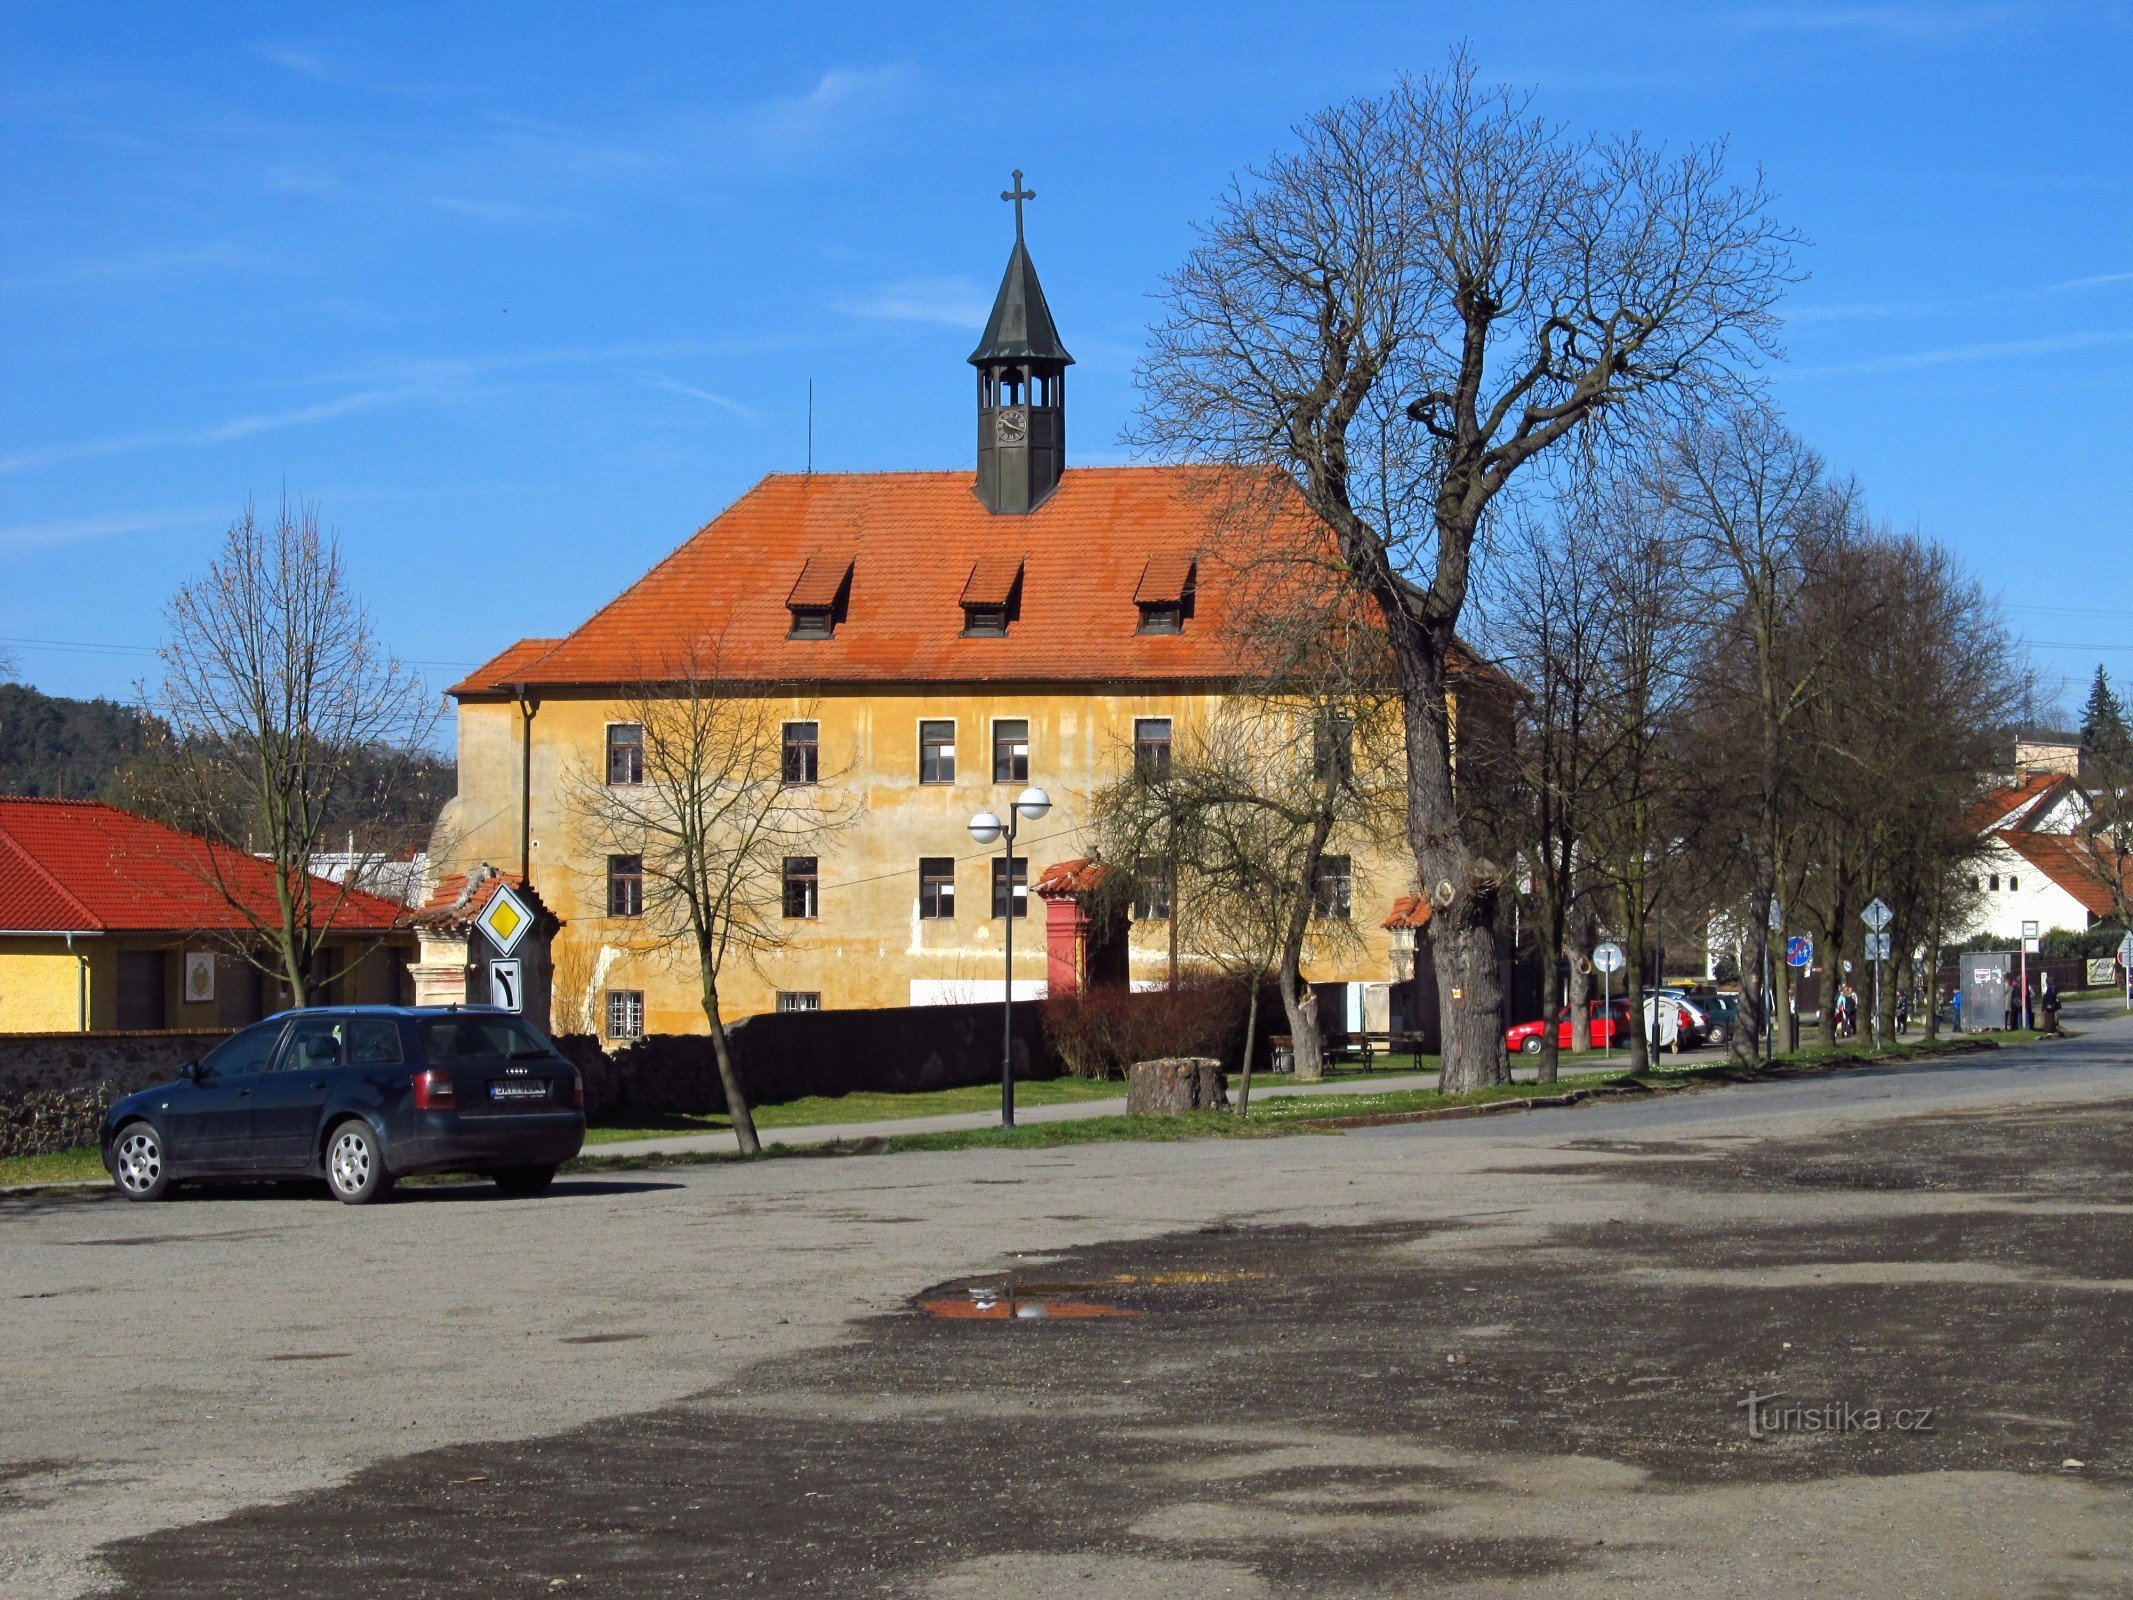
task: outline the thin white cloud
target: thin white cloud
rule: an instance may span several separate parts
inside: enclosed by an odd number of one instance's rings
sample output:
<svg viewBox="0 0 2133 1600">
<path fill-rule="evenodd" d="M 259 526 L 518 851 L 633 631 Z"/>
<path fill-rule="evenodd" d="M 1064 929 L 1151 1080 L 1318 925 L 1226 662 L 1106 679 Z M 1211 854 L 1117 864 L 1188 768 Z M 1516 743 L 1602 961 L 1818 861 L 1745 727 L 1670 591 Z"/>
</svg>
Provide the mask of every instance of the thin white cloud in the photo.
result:
<svg viewBox="0 0 2133 1600">
<path fill-rule="evenodd" d="M 752 144 L 761 155 L 790 157 L 806 154 L 902 99 L 909 75 L 900 65 L 865 69 L 835 69 L 825 72 L 807 92 L 763 100 L 732 119 L 730 133 Z"/>
<path fill-rule="evenodd" d="M 1861 361 L 1792 369 L 1797 377 L 1910 371 L 1948 365 L 2056 354 L 2133 343 L 2133 330 L 2101 330 L 2026 339 L 1973 344 L 1866 359 Z"/>
<path fill-rule="evenodd" d="M 0 473 L 10 473 L 162 446 L 226 442 L 285 427 L 298 426 L 373 408 L 429 392 L 426 385 L 361 391 L 331 400 L 276 412 L 252 414 L 202 428 L 158 430 L 0 454 Z"/>
<path fill-rule="evenodd" d="M 117 283 L 168 278 L 190 273 L 257 269 L 269 264 L 265 257 L 230 243 L 199 246 L 145 249 L 123 255 L 71 261 L 0 278 L 0 290 L 12 292 L 97 283 Z"/>
<path fill-rule="evenodd" d="M 1787 312 L 1788 320 L 1802 323 L 1936 315 L 2017 301 L 2039 299 L 2073 292 L 2133 283 L 2133 272 L 2114 272 L 2087 276 L 2035 287 L 1944 299 L 1839 303 L 1795 308 Z"/>
<path fill-rule="evenodd" d="M 969 329 L 982 328 L 989 311 L 992 297 L 973 280 L 960 275 L 905 279 L 859 296 L 836 301 L 834 308 L 849 315 L 880 320 L 924 322 Z"/>
<path fill-rule="evenodd" d="M 703 388 L 660 376 L 648 376 L 642 380 L 648 387 L 685 396 L 713 405 L 750 420 L 756 420 L 760 415 L 755 409 L 728 397 Z"/>
<path fill-rule="evenodd" d="M 155 531 L 206 524 L 226 514 L 226 508 L 187 508 L 112 514 L 22 523 L 0 527 L 0 550 L 16 553 L 139 532 Z"/>
<path fill-rule="evenodd" d="M 467 220 L 490 224 L 548 226 L 589 220 L 587 213 L 564 208 L 508 202 L 466 199 L 446 196 L 432 198 L 432 207 Z"/>
<path fill-rule="evenodd" d="M 310 48 L 293 45 L 271 45 L 260 47 L 257 53 L 266 60 L 300 76 L 324 83 L 334 83 L 338 80 L 322 53 Z"/>
<path fill-rule="evenodd" d="M 2021 21 L 2035 12 L 2016 5 L 1939 3 L 1935 0 L 1890 0 L 1886 3 L 1758 6 L 1721 14 L 1724 21 L 1743 31 L 1867 35 L 1911 41 L 1965 37 Z"/>
</svg>

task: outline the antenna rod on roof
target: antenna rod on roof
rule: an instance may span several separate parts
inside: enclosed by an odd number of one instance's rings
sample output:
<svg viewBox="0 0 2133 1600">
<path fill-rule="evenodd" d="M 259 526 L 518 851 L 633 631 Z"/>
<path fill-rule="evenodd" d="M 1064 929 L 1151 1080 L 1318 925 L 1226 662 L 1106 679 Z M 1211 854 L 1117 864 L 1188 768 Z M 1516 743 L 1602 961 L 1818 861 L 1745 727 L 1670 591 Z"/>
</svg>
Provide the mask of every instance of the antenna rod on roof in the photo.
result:
<svg viewBox="0 0 2133 1600">
<path fill-rule="evenodd" d="M 806 459 L 806 474 L 812 476 L 813 434 L 814 393 L 813 378 L 809 377 L 807 391 Z"/>
</svg>

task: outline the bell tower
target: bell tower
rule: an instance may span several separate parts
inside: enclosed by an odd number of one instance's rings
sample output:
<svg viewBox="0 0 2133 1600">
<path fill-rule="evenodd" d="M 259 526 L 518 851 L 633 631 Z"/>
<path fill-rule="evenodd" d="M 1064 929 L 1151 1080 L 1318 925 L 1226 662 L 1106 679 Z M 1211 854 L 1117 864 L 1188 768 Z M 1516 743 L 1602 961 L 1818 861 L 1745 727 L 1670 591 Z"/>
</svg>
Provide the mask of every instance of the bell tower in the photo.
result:
<svg viewBox="0 0 2133 1600">
<path fill-rule="evenodd" d="M 1065 445 L 1064 402 L 1065 370 L 1073 361 L 1060 340 L 1024 240 L 1022 207 L 1036 193 L 1023 187 L 1021 170 L 1014 172 L 1014 187 L 1001 195 L 1015 207 L 1015 243 L 981 342 L 968 359 L 978 372 L 977 492 L 988 509 L 997 514 L 1023 514 L 1035 508 L 1055 489 L 1064 471 Z"/>
</svg>

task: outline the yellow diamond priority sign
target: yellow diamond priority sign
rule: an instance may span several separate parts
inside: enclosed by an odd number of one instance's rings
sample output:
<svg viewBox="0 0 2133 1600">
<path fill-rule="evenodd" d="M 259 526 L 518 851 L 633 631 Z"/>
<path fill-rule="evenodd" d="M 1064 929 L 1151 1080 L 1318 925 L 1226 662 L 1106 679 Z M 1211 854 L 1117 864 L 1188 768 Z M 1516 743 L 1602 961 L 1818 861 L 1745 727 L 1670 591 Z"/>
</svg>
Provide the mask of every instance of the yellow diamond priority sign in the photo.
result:
<svg viewBox="0 0 2133 1600">
<path fill-rule="evenodd" d="M 499 886 L 477 918 L 475 923 L 501 956 L 509 956 L 532 927 L 533 916 L 524 903 L 507 886 Z"/>
</svg>

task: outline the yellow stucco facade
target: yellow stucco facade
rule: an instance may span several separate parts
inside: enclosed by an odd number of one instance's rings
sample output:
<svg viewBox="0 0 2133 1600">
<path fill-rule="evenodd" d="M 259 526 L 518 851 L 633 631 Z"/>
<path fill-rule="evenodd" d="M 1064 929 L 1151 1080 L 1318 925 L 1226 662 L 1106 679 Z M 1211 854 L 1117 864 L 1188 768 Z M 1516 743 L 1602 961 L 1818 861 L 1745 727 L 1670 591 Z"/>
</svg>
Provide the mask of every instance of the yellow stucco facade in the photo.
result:
<svg viewBox="0 0 2133 1600">
<path fill-rule="evenodd" d="M 1025 823 L 1016 847 L 1032 884 L 1053 864 L 1089 854 L 1089 799 L 1129 767 L 1137 718 L 1170 718 L 1178 735 L 1215 703 L 1210 692 L 1162 685 L 925 685 L 837 688 L 772 700 L 778 718 L 817 724 L 820 788 L 851 820 L 818 843 L 819 915 L 783 925 L 791 942 L 725 973 L 721 992 L 729 1018 L 777 1009 L 779 994 L 817 996 L 823 1008 L 879 1007 L 1000 997 L 1004 923 L 992 915 L 992 866 L 1001 849 L 977 847 L 965 825 L 980 810 L 1003 815 L 1026 783 L 1046 789 L 1054 808 L 1041 822 Z M 545 693 L 531 724 L 533 885 L 566 925 L 556 944 L 556 1027 L 598 1025 L 608 991 L 641 993 L 646 1033 L 704 1032 L 692 955 L 648 946 L 642 920 L 607 916 L 605 845 L 584 822 L 586 785 L 602 781 L 609 724 L 629 720 L 616 700 L 596 693 Z M 432 853 L 441 871 L 485 863 L 515 871 L 520 859 L 521 711 L 510 699 L 467 697 L 459 707 L 459 792 L 441 817 Z M 1394 898 L 1410 889 L 1411 865 L 1395 851 L 1353 857 L 1352 939 L 1319 941 L 1306 960 L 1311 980 L 1383 983 L 1391 974 L 1390 937 L 1380 926 Z M 1013 930 L 1016 997 L 1044 994 L 1048 964 L 1043 903 L 1034 896 Z M 1169 924 L 1159 919 L 1132 928 L 1131 977 L 1152 984 L 1168 970 Z M 1001 718 L 1028 722 L 1028 778 L 993 781 L 993 727 Z M 956 759 L 953 782 L 921 782 L 920 724 L 953 721 Z M 933 921 L 920 917 L 919 862 L 954 858 L 954 916 Z"/>
<path fill-rule="evenodd" d="M 0 1033 L 104 1032 L 150 1026 L 176 1031 L 207 1031 L 242 1025 L 272 1009 L 268 988 L 255 968 L 205 935 L 77 934 L 71 948 L 63 937 L 0 937 Z M 412 940 L 402 934 L 382 945 L 365 938 L 334 946 L 359 964 L 330 991 L 330 998 L 347 1003 L 393 1002 L 405 998 L 399 972 L 412 950 Z M 187 955 L 208 957 L 215 964 L 210 997 L 190 999 L 186 991 Z M 146 983 L 154 992 L 145 995 L 132 986 Z M 129 990 L 129 1003 L 122 1007 L 121 989 Z"/>
</svg>

